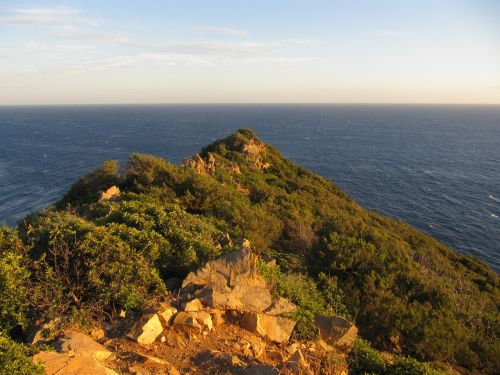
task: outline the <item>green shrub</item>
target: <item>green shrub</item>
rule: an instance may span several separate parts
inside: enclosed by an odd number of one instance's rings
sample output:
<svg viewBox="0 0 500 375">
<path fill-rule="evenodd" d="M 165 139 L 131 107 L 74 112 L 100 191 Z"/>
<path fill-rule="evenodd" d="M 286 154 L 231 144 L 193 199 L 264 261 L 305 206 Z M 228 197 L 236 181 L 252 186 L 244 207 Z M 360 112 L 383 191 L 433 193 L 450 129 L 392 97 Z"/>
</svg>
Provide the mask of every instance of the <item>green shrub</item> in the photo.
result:
<svg viewBox="0 0 500 375">
<path fill-rule="evenodd" d="M 35 354 L 34 349 L 30 346 L 17 343 L 5 336 L 0 331 L 0 375 L 41 375 L 46 373 L 41 365 L 32 363 L 31 356 Z"/>
<path fill-rule="evenodd" d="M 100 168 L 90 173 L 76 181 L 62 199 L 57 205 L 58 207 L 63 208 L 67 206 L 75 206 L 96 201 L 99 197 L 100 192 L 106 191 L 110 187 L 119 183 L 118 172 L 118 162 L 114 160 L 110 160 L 104 162 Z"/>
<path fill-rule="evenodd" d="M 348 358 L 349 372 L 355 375 L 371 374 L 384 375 L 387 371 L 387 363 L 381 356 L 379 352 L 372 348 L 368 342 L 359 338 L 355 343 L 354 347 Z"/>
<path fill-rule="evenodd" d="M 25 262 L 26 252 L 23 244 L 14 231 L 4 227 L 0 227 L 0 331 L 3 330 L 9 332 L 17 326 L 26 326 L 27 321 L 28 295 L 28 290 L 29 272 L 25 266 Z"/>
<path fill-rule="evenodd" d="M 69 213 L 56 212 L 32 218 L 23 230 L 26 242 L 31 244 L 33 285 L 31 298 L 34 310 L 43 317 L 51 317 L 63 315 L 87 313 L 92 317 L 121 308 L 128 309 L 138 308 L 165 290 L 164 285 L 153 265 L 141 254 L 105 227 L 97 226 Z"/>
</svg>

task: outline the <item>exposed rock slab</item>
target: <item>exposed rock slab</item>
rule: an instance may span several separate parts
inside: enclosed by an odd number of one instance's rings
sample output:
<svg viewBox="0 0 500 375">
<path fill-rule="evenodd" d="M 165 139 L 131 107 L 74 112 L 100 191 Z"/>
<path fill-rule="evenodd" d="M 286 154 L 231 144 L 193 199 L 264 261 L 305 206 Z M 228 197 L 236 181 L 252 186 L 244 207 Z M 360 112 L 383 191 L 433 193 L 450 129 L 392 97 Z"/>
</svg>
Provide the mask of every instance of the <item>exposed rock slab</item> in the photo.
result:
<svg viewBox="0 0 500 375">
<path fill-rule="evenodd" d="M 203 267 L 187 276 L 182 285 L 182 293 L 188 294 L 197 290 L 196 294 L 205 306 L 217 309 L 262 312 L 271 305 L 272 299 L 270 291 L 264 278 L 256 271 L 256 257 L 248 247 L 229 253 L 215 260 L 209 262 Z"/>
<path fill-rule="evenodd" d="M 339 349 L 346 350 L 352 349 L 353 344 L 357 337 L 358 328 L 351 322 L 344 318 L 336 316 L 322 316 L 320 315 L 316 317 L 316 324 L 319 329 L 321 338 L 328 344 L 332 345 Z"/>
<path fill-rule="evenodd" d="M 90 374 L 95 375 L 118 375 L 118 373 L 100 363 L 92 357 L 77 355 L 66 353 L 61 353 L 46 351 L 44 351 L 37 354 L 33 357 L 33 362 L 37 363 L 41 362 L 45 368 L 45 373 L 48 375 L 62 374 L 67 375 L 86 375 Z"/>
<path fill-rule="evenodd" d="M 152 344 L 163 331 L 163 326 L 161 320 L 157 314 L 147 314 L 140 318 L 138 322 L 134 325 L 130 331 L 127 336 L 141 345 L 148 345 Z"/>
<path fill-rule="evenodd" d="M 242 327 L 250 331 L 277 343 L 283 343 L 288 342 L 295 326 L 296 322 L 290 319 L 286 318 L 259 313 L 252 312 L 248 312 L 243 315 L 240 324 Z"/>
<path fill-rule="evenodd" d="M 52 345 L 59 353 L 65 353 L 87 357 L 90 357 L 98 361 L 104 361 L 110 357 L 112 352 L 107 349 L 103 346 L 95 341 L 90 337 L 84 334 L 77 332 L 70 332 L 56 340 L 56 342 Z"/>
</svg>

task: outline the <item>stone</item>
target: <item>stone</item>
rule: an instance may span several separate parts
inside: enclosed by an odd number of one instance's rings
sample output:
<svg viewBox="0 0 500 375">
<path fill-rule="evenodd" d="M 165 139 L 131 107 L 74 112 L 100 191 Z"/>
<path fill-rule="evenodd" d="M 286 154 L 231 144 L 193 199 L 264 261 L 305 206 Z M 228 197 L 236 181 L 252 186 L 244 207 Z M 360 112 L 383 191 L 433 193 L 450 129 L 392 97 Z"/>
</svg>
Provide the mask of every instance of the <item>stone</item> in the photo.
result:
<svg viewBox="0 0 500 375">
<path fill-rule="evenodd" d="M 184 348 L 188 345 L 187 344 L 184 339 L 180 336 L 174 333 L 170 333 L 166 338 L 166 342 L 169 346 L 177 348 Z"/>
<path fill-rule="evenodd" d="M 209 312 L 212 320 L 213 326 L 216 327 L 221 325 L 225 323 L 224 319 L 223 315 L 224 315 L 223 311 L 219 310 L 212 310 Z"/>
<path fill-rule="evenodd" d="M 104 338 L 106 334 L 104 329 L 102 328 L 94 328 L 90 333 L 90 337 L 95 340 L 100 340 Z"/>
<path fill-rule="evenodd" d="M 244 328 L 250 331 L 277 343 L 287 343 L 290 337 L 296 324 L 296 322 L 290 319 L 281 317 L 252 312 L 246 312 L 243 316 L 239 324 Z"/>
<path fill-rule="evenodd" d="M 90 337 L 82 333 L 76 332 L 69 332 L 57 339 L 52 345 L 58 352 L 88 357 L 92 358 L 98 361 L 104 361 L 112 355 L 112 352 L 107 349 L 103 346 L 95 341 Z"/>
<path fill-rule="evenodd" d="M 163 327 L 163 328 L 167 328 L 171 323 L 175 314 L 177 313 L 177 309 L 174 307 L 161 303 L 156 309 L 156 313 L 158 316 Z"/>
<path fill-rule="evenodd" d="M 208 312 L 202 311 L 198 311 L 196 312 L 190 312 L 189 315 L 196 319 L 196 320 L 203 328 L 207 328 L 210 332 L 213 328 L 213 324 L 211 316 Z"/>
<path fill-rule="evenodd" d="M 293 355 L 289 359 L 286 364 L 287 368 L 292 371 L 293 374 L 302 375 L 314 375 L 314 372 L 311 370 L 309 365 L 305 359 L 300 349 L 297 349 Z"/>
<path fill-rule="evenodd" d="M 164 330 L 160 319 L 157 314 L 147 314 L 140 318 L 132 328 L 129 332 L 127 336 L 141 345 L 151 345 Z"/>
<path fill-rule="evenodd" d="M 289 314 L 294 312 L 297 310 L 297 306 L 283 297 L 277 297 L 272 303 L 272 305 L 263 312 L 269 315 L 280 315 Z"/>
<path fill-rule="evenodd" d="M 118 375 L 118 373 L 102 364 L 97 361 L 96 359 L 89 356 L 76 355 L 73 353 L 60 353 L 49 351 L 42 351 L 33 356 L 33 363 L 42 363 L 45 369 L 45 373 L 48 375 L 57 375 L 61 374 L 68 375 L 86 375 L 90 374 L 95 375 Z"/>
<path fill-rule="evenodd" d="M 215 260 L 210 261 L 204 266 L 196 271 L 189 274 L 183 282 L 181 293 L 189 294 L 194 290 L 198 290 L 198 295 L 203 305 L 215 309 L 262 312 L 271 305 L 272 299 L 270 290 L 264 278 L 258 273 L 256 264 L 257 258 L 248 247 L 243 249 L 231 252 Z"/>
<path fill-rule="evenodd" d="M 357 337 L 357 327 L 350 321 L 344 318 L 336 316 L 326 316 L 318 315 L 316 318 L 316 323 L 321 337 L 326 343 L 335 347 L 338 349 L 348 351 L 352 348 Z"/>
<path fill-rule="evenodd" d="M 200 300 L 197 298 L 190 301 L 186 302 L 182 304 L 182 309 L 187 312 L 195 312 L 200 311 L 204 309 L 204 307 Z"/>
<path fill-rule="evenodd" d="M 195 318 L 188 313 L 184 312 L 179 312 L 175 317 L 173 321 L 173 326 L 176 327 L 195 331 L 200 332 L 202 328 Z"/>
<path fill-rule="evenodd" d="M 99 202 L 108 201 L 114 199 L 115 199 L 120 196 L 120 189 L 116 186 L 112 186 L 104 192 L 101 193 L 99 200 Z"/>
</svg>

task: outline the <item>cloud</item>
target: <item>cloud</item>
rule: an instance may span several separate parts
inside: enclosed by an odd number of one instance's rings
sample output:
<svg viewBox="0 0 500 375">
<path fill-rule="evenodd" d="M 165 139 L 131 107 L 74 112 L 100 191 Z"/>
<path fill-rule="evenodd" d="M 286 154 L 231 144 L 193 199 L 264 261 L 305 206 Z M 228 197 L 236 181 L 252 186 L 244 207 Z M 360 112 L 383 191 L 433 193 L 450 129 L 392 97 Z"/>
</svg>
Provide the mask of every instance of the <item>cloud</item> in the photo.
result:
<svg viewBox="0 0 500 375">
<path fill-rule="evenodd" d="M 206 26 L 202 27 L 199 27 L 195 28 L 196 31 L 204 33 L 213 34 L 223 34 L 235 36 L 248 36 L 248 33 L 242 30 L 235 29 L 230 27 L 212 26 Z"/>
<path fill-rule="evenodd" d="M 24 26 L 43 25 L 69 25 L 92 26 L 98 26 L 100 23 L 93 19 L 84 17 L 81 16 L 81 11 L 75 8 L 63 7 L 54 7 L 52 8 L 31 8 L 11 9 L 9 15 L 5 16 L 0 16 L 0 24 L 5 26 L 10 25 Z"/>
<path fill-rule="evenodd" d="M 128 36 L 122 33 L 110 32 L 102 32 L 91 29 L 91 30 L 78 27 L 73 26 L 75 25 L 64 25 L 62 26 L 57 26 L 51 27 L 49 31 L 49 35 L 61 38 L 70 39 L 82 40 L 87 41 L 105 41 L 115 43 L 121 43 L 123 44 L 129 41 Z"/>
<path fill-rule="evenodd" d="M 388 29 L 381 29 L 383 30 L 379 30 L 374 34 L 378 37 L 405 37 L 409 35 L 409 32 L 404 30 Z"/>
<path fill-rule="evenodd" d="M 213 65 L 241 63 L 274 64 L 294 64 L 307 62 L 311 60 L 307 58 L 295 58 L 273 54 L 269 52 L 266 45 L 262 44 L 242 43 L 211 43 L 181 44 L 177 44 L 158 46 L 148 46 L 144 45 L 140 46 L 150 50 L 133 55 L 122 55 L 90 60 L 72 67 L 65 72 L 70 75 L 84 73 L 103 71 L 109 69 L 126 68 L 148 63 L 163 65 L 204 65 L 208 66 Z"/>
<path fill-rule="evenodd" d="M 286 39 L 282 41 L 285 43 L 294 44 L 305 45 L 309 45 L 320 44 L 320 40 L 319 39 L 315 39 L 297 38 L 289 38 L 291 39 Z"/>
</svg>

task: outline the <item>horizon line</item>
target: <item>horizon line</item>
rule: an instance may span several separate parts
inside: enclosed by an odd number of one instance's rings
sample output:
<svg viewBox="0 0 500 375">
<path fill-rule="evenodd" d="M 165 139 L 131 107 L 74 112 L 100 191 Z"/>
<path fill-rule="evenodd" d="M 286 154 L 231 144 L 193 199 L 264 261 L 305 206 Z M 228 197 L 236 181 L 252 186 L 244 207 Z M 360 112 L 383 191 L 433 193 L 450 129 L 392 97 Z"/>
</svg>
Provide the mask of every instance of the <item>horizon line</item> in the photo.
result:
<svg viewBox="0 0 500 375">
<path fill-rule="evenodd" d="M 122 102 L 96 103 L 44 103 L 12 104 L 0 104 L 0 108 L 5 107 L 40 107 L 63 106 L 136 106 L 141 105 L 145 106 L 174 105 L 367 105 L 382 106 L 386 105 L 393 106 L 500 106 L 500 102 L 496 103 L 460 102 L 254 102 L 248 101 L 250 102 L 134 102 L 126 103 Z"/>
</svg>

